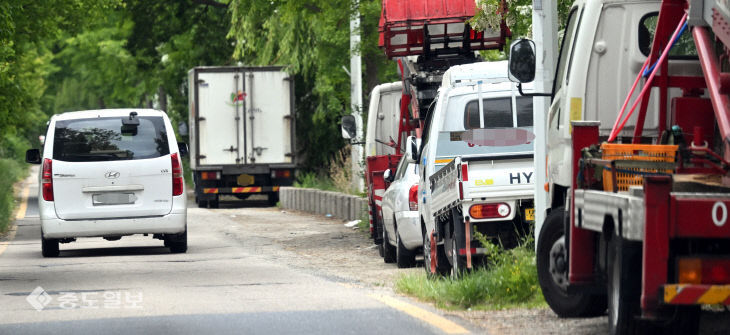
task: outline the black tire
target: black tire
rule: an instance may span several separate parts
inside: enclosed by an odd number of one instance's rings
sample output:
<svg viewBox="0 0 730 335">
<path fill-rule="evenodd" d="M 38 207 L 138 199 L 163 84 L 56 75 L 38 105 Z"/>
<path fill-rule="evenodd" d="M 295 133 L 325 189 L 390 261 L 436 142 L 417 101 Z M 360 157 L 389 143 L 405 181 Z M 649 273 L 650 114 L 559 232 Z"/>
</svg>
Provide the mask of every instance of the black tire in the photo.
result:
<svg viewBox="0 0 730 335">
<path fill-rule="evenodd" d="M 448 262 L 446 254 L 445 254 L 443 245 L 436 245 L 435 260 L 436 265 L 433 273 L 431 270 L 431 251 L 430 234 L 425 232 L 425 229 L 422 234 L 423 238 L 423 246 L 424 264 L 424 268 L 428 276 L 447 276 L 450 272 L 450 266 Z"/>
<path fill-rule="evenodd" d="M 557 207 L 547 217 L 540 232 L 538 240 L 536 260 L 539 281 L 544 298 L 553 311 L 560 317 L 583 317 L 603 315 L 607 306 L 606 296 L 579 292 L 570 294 L 566 291 L 568 266 L 567 261 L 567 250 L 564 245 L 564 207 Z M 551 257 L 553 261 L 552 269 L 556 272 L 554 277 L 551 271 Z M 560 250 L 561 238 L 563 241 L 562 250 Z M 551 252 L 555 247 L 556 251 L 551 256 Z"/>
<path fill-rule="evenodd" d="M 197 203 L 198 207 L 201 208 L 208 208 L 208 201 L 202 200 L 198 200 Z"/>
<path fill-rule="evenodd" d="M 58 257 L 60 253 L 59 244 L 59 240 L 55 239 L 47 239 L 42 236 L 41 237 L 42 256 L 45 257 Z"/>
<path fill-rule="evenodd" d="M 383 239 L 382 243 L 383 249 L 383 254 L 384 262 L 387 263 L 392 263 L 396 262 L 397 252 L 396 247 L 395 247 L 390 244 L 388 235 L 387 231 L 384 226 L 383 229 Z"/>
<path fill-rule="evenodd" d="M 166 243 L 169 247 L 171 253 L 186 253 L 188 245 L 187 244 L 187 229 L 183 233 L 175 235 L 168 236 Z"/>
<path fill-rule="evenodd" d="M 415 253 L 413 250 L 409 250 L 404 246 L 396 228 L 396 238 L 397 242 L 396 251 L 396 263 L 399 268 L 408 268 L 416 266 Z"/>
<path fill-rule="evenodd" d="M 452 227 L 451 225 L 449 240 L 444 245 L 449 247 L 449 252 L 448 252 L 450 267 L 450 277 L 453 279 L 457 279 L 462 276 L 466 270 L 466 257 L 460 256 L 458 253 L 459 248 L 464 244 L 465 236 L 464 226 L 459 216 L 453 210 L 452 215 Z"/>
<path fill-rule="evenodd" d="M 214 209 L 219 208 L 219 198 L 217 194 L 215 198 L 216 199 L 207 201 L 208 205 L 208 208 Z"/>
<path fill-rule="evenodd" d="M 272 193 L 268 194 L 268 202 L 269 206 L 274 207 L 279 201 L 279 197 L 278 193 Z"/>
<path fill-rule="evenodd" d="M 608 243 L 607 286 L 609 333 L 613 335 L 624 334 L 641 334 L 645 332 L 642 321 L 637 318 L 640 314 L 641 278 L 641 244 L 624 240 L 619 236 L 613 235 Z"/>
</svg>

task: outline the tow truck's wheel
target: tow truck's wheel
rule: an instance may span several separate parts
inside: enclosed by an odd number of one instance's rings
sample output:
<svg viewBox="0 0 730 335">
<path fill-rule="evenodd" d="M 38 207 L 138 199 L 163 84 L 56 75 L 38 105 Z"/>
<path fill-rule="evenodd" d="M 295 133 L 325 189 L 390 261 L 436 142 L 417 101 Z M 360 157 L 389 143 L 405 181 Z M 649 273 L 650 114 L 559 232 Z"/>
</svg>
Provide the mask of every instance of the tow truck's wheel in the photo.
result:
<svg viewBox="0 0 730 335">
<path fill-rule="evenodd" d="M 42 236 L 41 235 L 42 249 L 42 256 L 45 257 L 58 257 L 60 253 L 59 244 L 59 240 L 55 239 L 47 239 Z"/>
<path fill-rule="evenodd" d="M 611 236 L 608 247 L 609 252 L 608 273 L 608 308 L 609 330 L 611 335 L 624 334 L 639 334 L 644 333 L 641 322 L 637 317 L 640 313 L 641 275 L 641 245 L 635 242 L 626 241 L 619 236 Z"/>
<path fill-rule="evenodd" d="M 568 258 L 568 251 L 565 246 L 564 227 L 564 210 L 562 206 L 554 209 L 547 217 L 542 227 L 538 240 L 536 260 L 537 264 L 538 278 L 544 298 L 553 311 L 560 317 L 577 317 L 598 316 L 605 312 L 607 303 L 605 295 L 598 295 L 581 292 L 573 293 L 567 293 Z"/>
<path fill-rule="evenodd" d="M 397 251 L 395 247 L 390 244 L 388 235 L 387 231 L 384 226 L 383 229 L 383 238 L 382 242 L 384 258 L 385 263 L 392 263 L 396 262 Z"/>
<path fill-rule="evenodd" d="M 396 251 L 396 261 L 398 268 L 409 268 L 415 266 L 416 263 L 415 258 L 415 252 L 411 250 L 406 249 L 406 248 L 403 244 L 399 234 L 396 229 L 397 250 Z"/>
</svg>

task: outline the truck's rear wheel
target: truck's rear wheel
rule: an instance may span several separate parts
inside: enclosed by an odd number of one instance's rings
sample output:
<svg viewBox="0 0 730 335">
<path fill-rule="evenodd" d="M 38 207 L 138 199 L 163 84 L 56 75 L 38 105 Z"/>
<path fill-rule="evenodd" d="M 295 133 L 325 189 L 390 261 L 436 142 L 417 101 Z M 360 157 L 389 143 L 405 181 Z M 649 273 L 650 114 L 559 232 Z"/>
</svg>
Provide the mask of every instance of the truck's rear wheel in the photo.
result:
<svg viewBox="0 0 730 335">
<path fill-rule="evenodd" d="M 396 248 L 390 244 L 388 235 L 387 231 L 384 226 L 383 229 L 383 238 L 382 242 L 383 250 L 383 256 L 385 263 L 392 263 L 396 262 L 397 252 Z"/>
<path fill-rule="evenodd" d="M 444 276 L 450 273 L 450 266 L 448 262 L 446 254 L 445 254 L 443 245 L 437 245 L 433 233 L 427 233 L 424 229 L 423 234 L 423 244 L 424 266 L 426 273 L 430 276 L 435 276 L 437 275 Z M 433 267 L 432 262 L 434 262 Z"/>
<path fill-rule="evenodd" d="M 609 243 L 608 281 L 608 300 L 609 310 L 608 317 L 610 334 L 639 334 L 645 332 L 641 327 L 641 322 L 637 317 L 640 313 L 641 275 L 641 245 L 635 242 L 624 241 L 621 236 L 612 236 Z"/>
<path fill-rule="evenodd" d="M 536 260 L 537 264 L 538 278 L 544 298 L 553 311 L 560 317 L 583 317 L 601 315 L 606 311 L 606 295 L 597 295 L 583 292 L 573 293 L 568 293 L 566 289 L 567 285 L 568 264 L 567 259 L 568 252 L 564 244 L 564 210 L 562 206 L 554 209 L 547 217 L 542 227 L 538 240 Z"/>
</svg>

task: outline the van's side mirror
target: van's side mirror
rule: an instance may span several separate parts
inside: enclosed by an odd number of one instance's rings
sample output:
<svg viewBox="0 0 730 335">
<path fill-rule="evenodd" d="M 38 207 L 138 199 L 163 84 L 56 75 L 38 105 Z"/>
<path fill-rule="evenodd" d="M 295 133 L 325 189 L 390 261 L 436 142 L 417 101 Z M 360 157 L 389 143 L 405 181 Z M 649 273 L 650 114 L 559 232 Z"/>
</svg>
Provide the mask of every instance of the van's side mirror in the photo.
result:
<svg viewBox="0 0 730 335">
<path fill-rule="evenodd" d="M 41 159 L 40 150 L 38 149 L 30 149 L 26 151 L 26 155 L 25 160 L 27 163 L 34 164 L 41 164 Z"/>
<path fill-rule="evenodd" d="M 408 163 L 416 163 L 418 160 L 418 144 L 416 139 L 415 136 L 408 136 L 406 140 L 406 144 L 405 153 Z"/>
<path fill-rule="evenodd" d="M 533 41 L 526 39 L 519 39 L 511 42 L 510 49 L 508 71 L 509 79 L 514 82 L 525 83 L 531 82 L 535 79 L 536 65 L 535 45 Z"/>
<path fill-rule="evenodd" d="M 386 169 L 384 173 L 384 180 L 389 183 L 392 183 L 394 179 L 394 175 L 392 173 L 390 169 Z"/>
<path fill-rule="evenodd" d="M 346 115 L 341 117 L 341 131 L 343 139 L 352 139 L 356 137 L 357 126 L 355 118 L 353 115 Z"/>
<path fill-rule="evenodd" d="M 189 153 L 189 149 L 187 144 L 183 142 L 178 142 L 178 149 L 181 156 L 184 157 L 188 155 Z"/>
</svg>

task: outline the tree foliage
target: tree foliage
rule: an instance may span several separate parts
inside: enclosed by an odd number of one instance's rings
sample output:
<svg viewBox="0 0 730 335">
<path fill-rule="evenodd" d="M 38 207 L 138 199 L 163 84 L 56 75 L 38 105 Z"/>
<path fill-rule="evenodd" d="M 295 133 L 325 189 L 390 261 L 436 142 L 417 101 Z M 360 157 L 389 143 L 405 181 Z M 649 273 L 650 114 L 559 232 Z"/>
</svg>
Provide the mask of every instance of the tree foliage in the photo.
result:
<svg viewBox="0 0 730 335">
<path fill-rule="evenodd" d="M 295 0 L 291 1 L 275 0 L 233 0 L 231 4 L 232 24 L 229 36 L 235 40 L 236 44 L 234 56 L 246 64 L 257 65 L 283 65 L 295 76 L 298 132 L 303 152 L 310 167 L 326 166 L 334 154 L 346 143 L 339 138 L 338 124 L 341 115 L 350 113 L 350 78 L 345 69 L 349 69 L 350 17 L 355 13 L 352 0 Z M 363 40 L 368 45 L 359 48 L 365 64 L 364 71 L 368 86 L 377 84 L 380 79 L 395 79 L 395 64 L 390 65 L 383 55 L 377 48 L 377 26 L 380 10 L 380 0 L 367 0 L 360 3 Z"/>
</svg>

